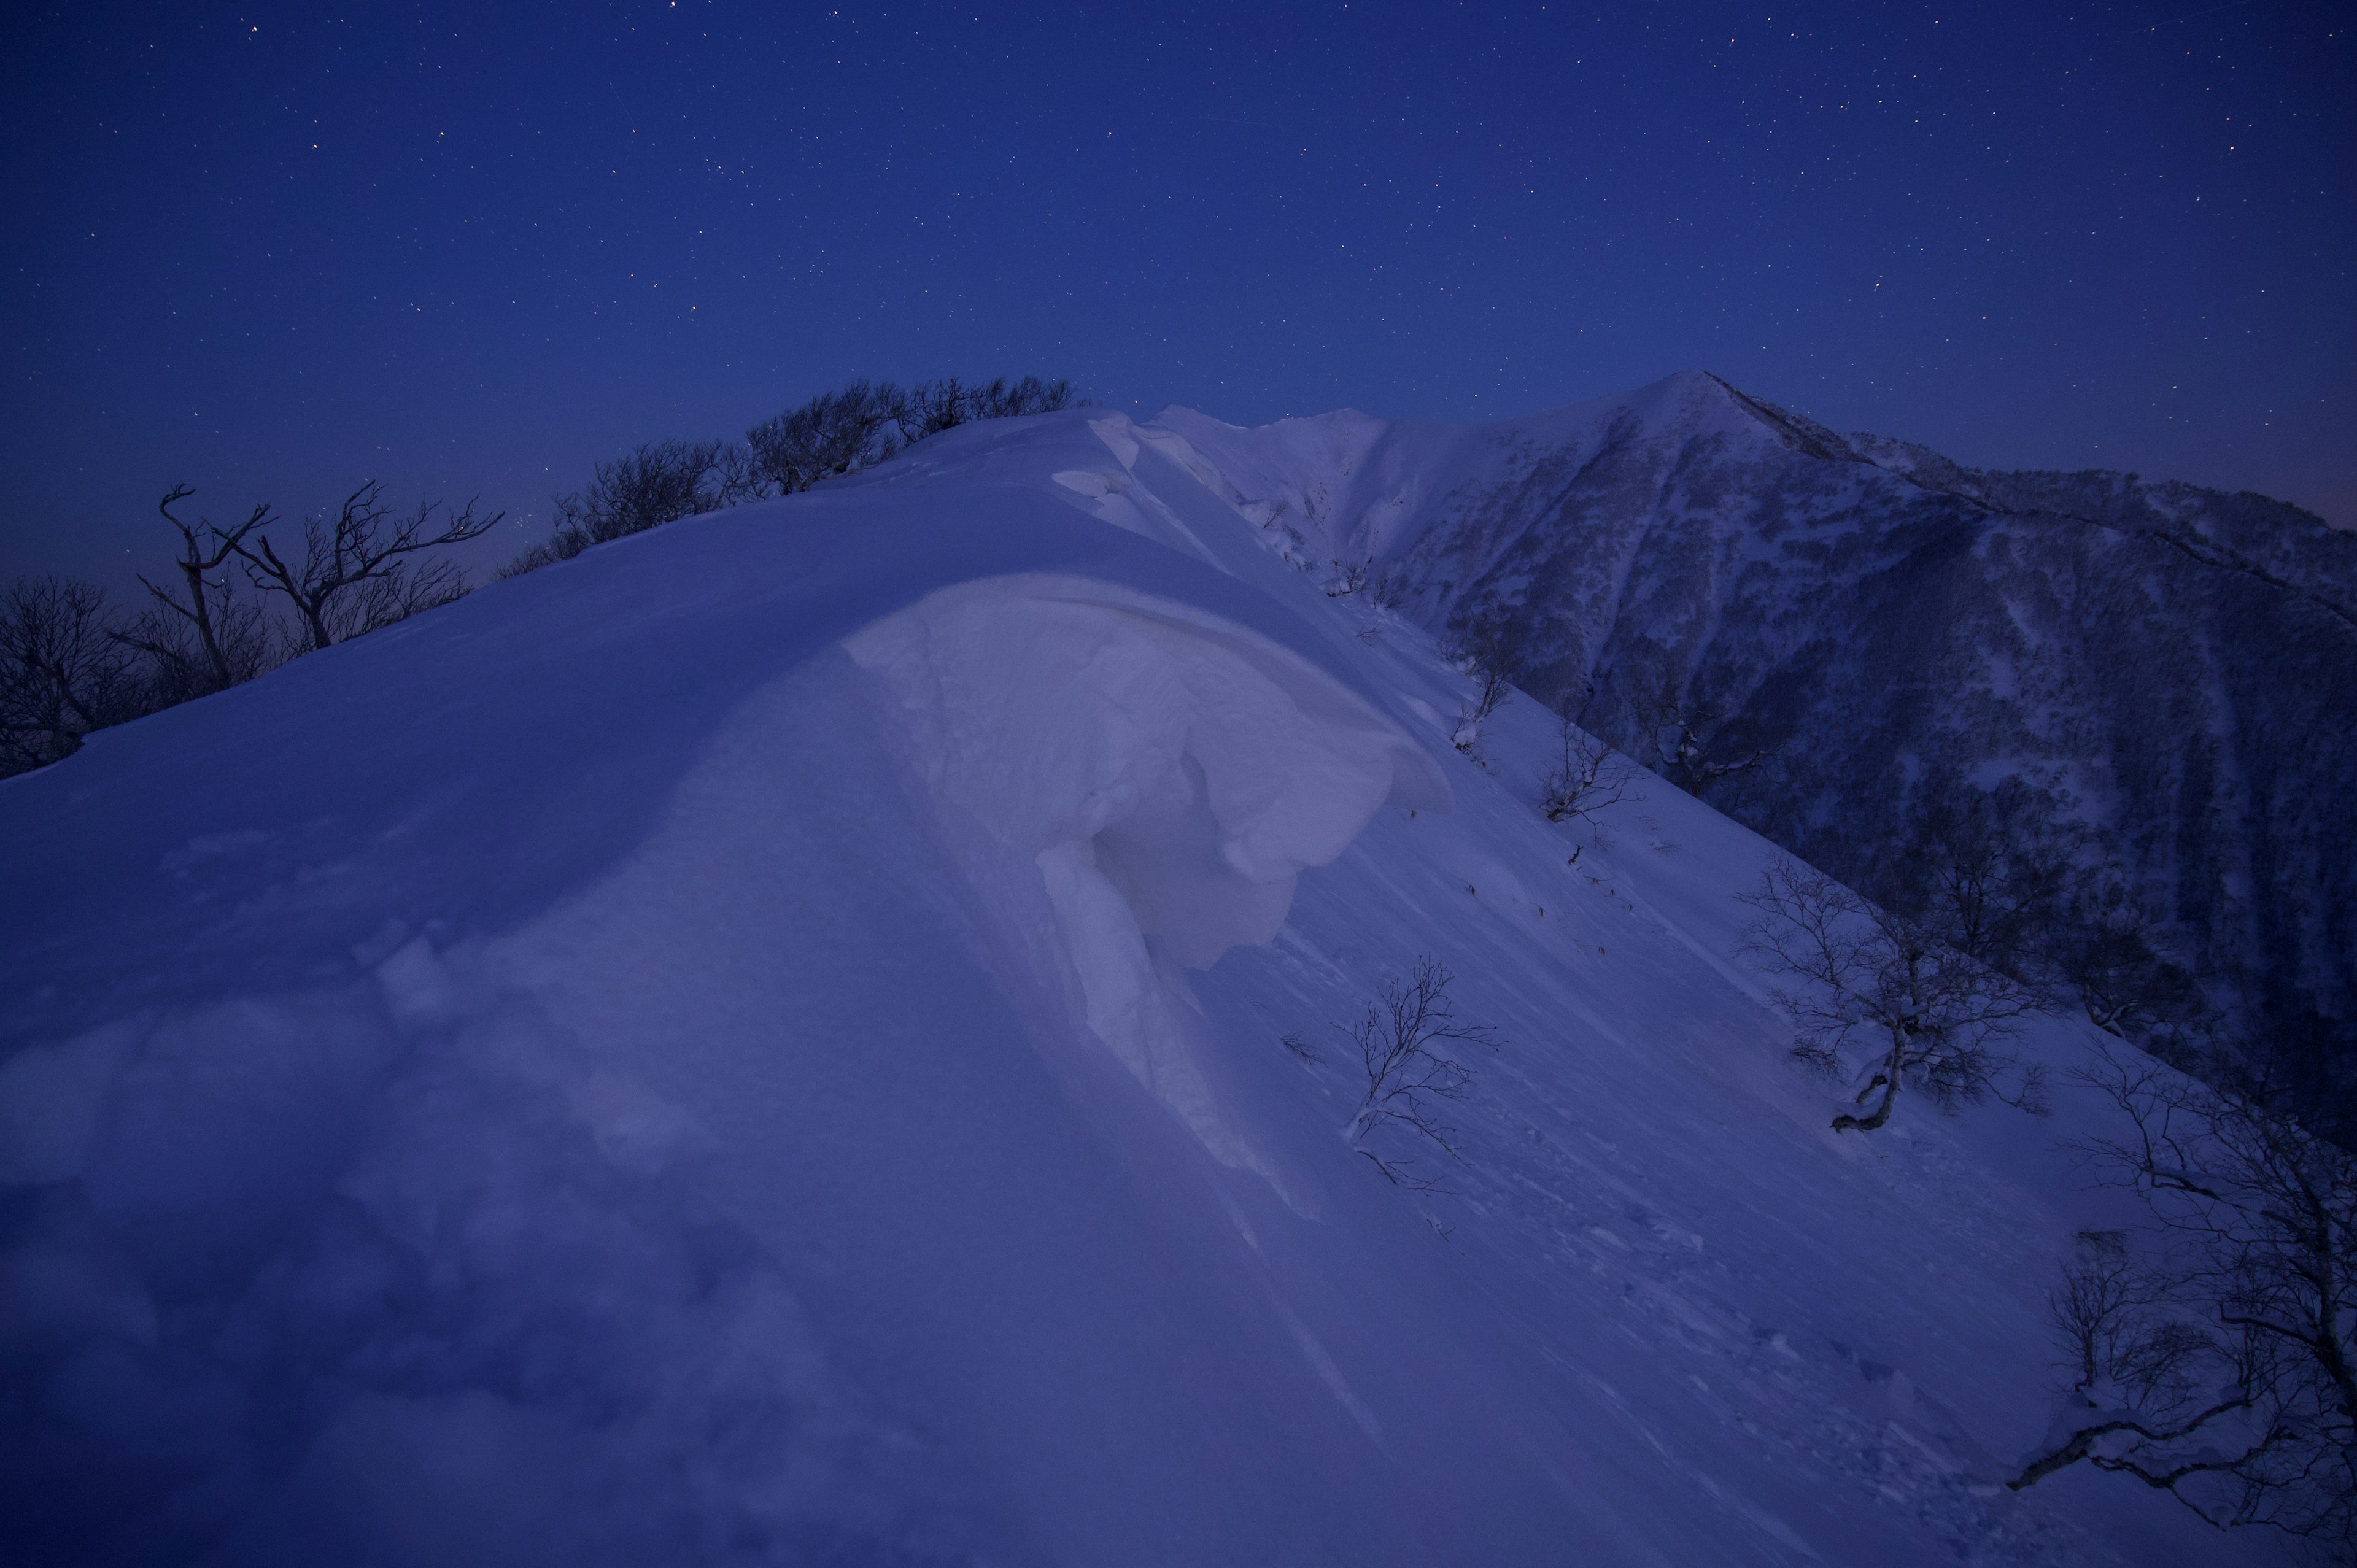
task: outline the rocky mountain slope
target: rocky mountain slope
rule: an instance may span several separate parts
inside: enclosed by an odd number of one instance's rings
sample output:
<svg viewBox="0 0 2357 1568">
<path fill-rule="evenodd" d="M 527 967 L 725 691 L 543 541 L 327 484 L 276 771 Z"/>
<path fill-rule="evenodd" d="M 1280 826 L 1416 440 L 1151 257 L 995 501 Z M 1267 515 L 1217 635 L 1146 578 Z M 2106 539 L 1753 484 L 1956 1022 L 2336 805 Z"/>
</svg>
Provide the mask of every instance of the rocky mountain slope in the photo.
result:
<svg viewBox="0 0 2357 1568">
<path fill-rule="evenodd" d="M 1495 641 L 1516 680 L 1770 837 L 1845 875 L 1863 875 L 1899 841 L 1927 781 L 2024 779 L 2069 821 L 2098 831 L 2194 968 L 2290 1013 L 2357 1014 L 2357 540 L 2283 502 L 2115 473 L 2007 473 L 1971 469 L 1900 441 L 1838 435 L 1697 372 L 1625 395 L 1472 429 L 1383 422 L 1347 413 L 1243 432 L 1177 411 L 1167 417 L 1237 486 L 1232 498 L 1320 568 L 1360 571 L 1430 629 Z"/>
</svg>

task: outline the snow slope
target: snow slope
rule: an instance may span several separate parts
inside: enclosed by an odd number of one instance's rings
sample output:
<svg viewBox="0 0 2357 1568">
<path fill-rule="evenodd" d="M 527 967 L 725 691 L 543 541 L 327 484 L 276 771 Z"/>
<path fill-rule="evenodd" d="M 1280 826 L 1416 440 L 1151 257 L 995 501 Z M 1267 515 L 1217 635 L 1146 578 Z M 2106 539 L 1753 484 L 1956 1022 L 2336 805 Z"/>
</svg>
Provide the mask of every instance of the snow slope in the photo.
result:
<svg viewBox="0 0 2357 1568">
<path fill-rule="evenodd" d="M 1830 1091 L 1787 1062 L 1785 1031 L 1736 949 L 1764 842 L 1664 785 L 1626 808 L 1599 848 L 1532 808 L 1549 725 L 1526 700 L 1491 720 L 1485 770 L 1446 742 L 1467 686 L 1406 620 L 1323 592 L 1240 498 L 1327 487 L 1327 456 L 1208 455 L 1200 423 L 1079 412 L 958 430 L 856 480 L 641 534 L 94 740 L 68 763 L 0 784 L 0 1528 L 9 1562 L 267 1563 L 2198 1563 L 2252 1555 L 2160 1502 L 2070 1475 L 2018 1498 L 1994 1486 L 2047 1423 L 2041 1295 L 2075 1228 L 2103 1215 L 2058 1146 L 2094 1112 L 1901 1113 L 1872 1140 L 1827 1132 Z M 1438 1193 L 1390 1186 L 1344 1140 L 1357 1099 L 1337 1025 L 1425 954 L 1448 964 L 1460 1013 L 1500 1034 L 1458 1117 L 1468 1158 Z M 2066 1064 L 2086 1041 L 2057 1024 L 2030 1048 Z"/>
</svg>

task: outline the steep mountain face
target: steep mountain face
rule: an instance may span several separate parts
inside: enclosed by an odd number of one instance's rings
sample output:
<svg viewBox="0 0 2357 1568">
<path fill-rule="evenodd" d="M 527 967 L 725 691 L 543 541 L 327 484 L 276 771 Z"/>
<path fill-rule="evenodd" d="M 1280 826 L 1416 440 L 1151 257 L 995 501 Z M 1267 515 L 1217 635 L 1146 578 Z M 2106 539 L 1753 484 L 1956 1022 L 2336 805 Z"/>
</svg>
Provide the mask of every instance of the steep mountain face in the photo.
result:
<svg viewBox="0 0 2357 1568">
<path fill-rule="evenodd" d="M 1495 714 L 1479 763 L 1449 744 L 1468 685 L 1413 623 L 1287 565 L 1269 515 L 1415 517 L 1425 437 L 1340 420 L 1275 434 L 1274 478 L 1206 422 L 1071 413 L 953 431 L 856 480 L 639 534 L 130 725 L 0 790 L 0 1559 L 48 1564 L 2209 1564 L 2264 1560 L 2144 1487 L 2072 1471 L 2018 1494 L 2004 1486 L 2047 1429 L 2056 1383 L 2045 1296 L 2083 1228 L 2122 1223 L 2118 1196 L 2087 1188 L 2063 1145 L 2119 1128 L 2067 1079 L 2092 1031 L 2045 1019 L 2016 1044 L 2062 1084 L 2050 1122 L 1993 1105 L 1946 1119 L 1911 1094 L 1871 1141 L 1828 1129 L 1838 1090 L 1802 1071 L 1743 935 L 1770 843 L 1666 786 L 1617 808 L 1604 843 L 1534 809 L 1555 730 L 1529 702 Z M 1436 1112 L 1457 1152 L 1363 1118 L 1369 1082 L 1350 1029 L 1427 962 L 1445 968 L 1464 1078 Z M 1401 562 L 1449 559 L 1406 532 L 1369 541 Z"/>
<path fill-rule="evenodd" d="M 2039 474 L 1973 470 L 1900 441 L 1837 435 L 1696 372 L 1628 395 L 1470 430 L 1384 423 L 1344 413 L 1243 433 L 1179 413 L 1168 416 L 1239 486 L 1233 498 L 1314 563 L 1356 564 L 1435 631 L 1488 633 L 1524 687 L 1652 763 L 1668 736 L 1680 780 L 1767 835 L 1845 875 L 1860 875 L 1894 843 L 1926 780 L 2023 779 L 2107 838 L 2200 969 L 2253 974 L 2273 1003 L 2348 1018 L 2357 1006 L 2357 539 L 2276 500 L 2112 473 Z"/>
</svg>

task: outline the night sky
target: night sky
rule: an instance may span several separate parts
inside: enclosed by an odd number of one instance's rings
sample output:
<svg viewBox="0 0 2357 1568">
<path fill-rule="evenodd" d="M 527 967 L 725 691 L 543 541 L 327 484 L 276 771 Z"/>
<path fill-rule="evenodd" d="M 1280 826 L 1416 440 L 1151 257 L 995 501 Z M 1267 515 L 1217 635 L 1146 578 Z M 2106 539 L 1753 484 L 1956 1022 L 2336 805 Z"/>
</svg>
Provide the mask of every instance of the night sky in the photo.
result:
<svg viewBox="0 0 2357 1568">
<path fill-rule="evenodd" d="M 637 5 L 11 6 L 0 30 L 6 192 L 0 572 L 70 570 L 122 588 L 166 554 L 156 495 L 188 481 L 217 520 L 266 499 L 299 516 L 374 476 L 398 498 L 471 495 L 535 520 L 599 457 L 651 437 L 722 435 L 848 378 L 1043 372 L 1142 415 L 1175 401 L 1242 424 L 1350 405 L 1381 414 L 1480 421 L 1620 391 L 1694 366 L 1836 425 L 1919 439 L 1966 461 L 2008 467 L 2115 467 L 2282 495 L 2357 527 L 2356 54 L 2346 5 L 1820 6 L 1426 5 L 768 5 L 654 0 Z"/>
</svg>

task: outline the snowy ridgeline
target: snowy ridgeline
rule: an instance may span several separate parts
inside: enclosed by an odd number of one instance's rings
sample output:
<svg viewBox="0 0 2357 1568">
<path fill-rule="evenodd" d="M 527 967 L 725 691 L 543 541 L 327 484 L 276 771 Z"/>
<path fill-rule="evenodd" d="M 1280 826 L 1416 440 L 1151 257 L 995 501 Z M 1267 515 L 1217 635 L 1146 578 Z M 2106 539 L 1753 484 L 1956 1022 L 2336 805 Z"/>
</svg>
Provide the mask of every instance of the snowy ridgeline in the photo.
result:
<svg viewBox="0 0 2357 1568">
<path fill-rule="evenodd" d="M 1285 560 L 1265 474 L 1219 472 L 1180 430 L 1085 411 L 960 429 L 862 478 L 640 535 L 93 740 L 66 764 L 0 784 L 0 1175 L 1 1526 L 12 1562 L 251 1563 L 2190 1563 L 2256 1552 L 2126 1484 L 2069 1473 L 2018 1496 L 1999 1485 L 2045 1434 L 2054 1381 L 2042 1300 L 2078 1228 L 2115 1219 L 2059 1149 L 2097 1114 L 2067 1090 L 2050 1122 L 1994 1107 L 1948 1121 L 1914 1103 L 1872 1138 L 1829 1132 L 1833 1091 L 1790 1061 L 1790 1030 L 1737 948 L 1768 844 L 1651 779 L 1594 834 L 1535 809 L 1554 726 L 1525 699 L 1488 721 L 1479 762 L 1451 746 L 1469 686 L 1410 625 Z M 1365 1084 L 1342 1026 L 1426 958 L 1448 968 L 1472 1082 L 1447 1110 L 1462 1163 L 1395 1126 L 1351 1136 Z M 2090 1043 L 2058 1022 L 2024 1048 L 2066 1068 Z"/>
</svg>

